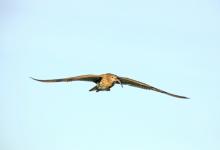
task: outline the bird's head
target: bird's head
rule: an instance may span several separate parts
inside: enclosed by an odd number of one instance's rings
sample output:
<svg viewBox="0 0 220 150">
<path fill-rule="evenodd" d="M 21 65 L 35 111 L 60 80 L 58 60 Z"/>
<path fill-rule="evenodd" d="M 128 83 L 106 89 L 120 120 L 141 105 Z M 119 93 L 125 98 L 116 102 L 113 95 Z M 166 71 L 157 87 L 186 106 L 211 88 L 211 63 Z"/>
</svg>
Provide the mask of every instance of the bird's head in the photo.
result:
<svg viewBox="0 0 220 150">
<path fill-rule="evenodd" d="M 118 76 L 112 74 L 110 77 L 111 81 L 113 82 L 121 85 L 122 88 L 123 86 L 119 78 L 118 77 Z"/>
</svg>

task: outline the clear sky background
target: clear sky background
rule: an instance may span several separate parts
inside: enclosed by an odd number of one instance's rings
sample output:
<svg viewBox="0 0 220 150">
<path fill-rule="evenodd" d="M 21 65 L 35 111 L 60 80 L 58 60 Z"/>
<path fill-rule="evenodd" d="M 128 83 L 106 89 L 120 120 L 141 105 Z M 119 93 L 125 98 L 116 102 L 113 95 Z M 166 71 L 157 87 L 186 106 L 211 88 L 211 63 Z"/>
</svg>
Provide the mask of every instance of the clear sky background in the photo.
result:
<svg viewBox="0 0 220 150">
<path fill-rule="evenodd" d="M 140 0 L 114 0 L 110 1 L 92 0 L 64 0 L 60 1 L 48 0 L 1 0 L 0 5 L 0 64 L 1 70 L 0 77 L 1 81 L 0 90 L 0 150 L 7 150 L 153 150 L 220 150 L 220 144 L 220 23 L 220 0 L 156 0 L 152 1 Z M 126 86 L 123 89 L 119 86 L 114 87 L 111 92 L 92 93 L 87 91 L 95 84 L 83 82 L 62 83 L 46 84 L 33 81 L 28 77 L 32 76 L 40 79 L 59 78 L 84 74 L 97 74 L 109 72 L 124 76 L 128 76 L 174 93 L 190 97 L 190 100 L 181 100 L 155 92 L 142 90 Z"/>
</svg>

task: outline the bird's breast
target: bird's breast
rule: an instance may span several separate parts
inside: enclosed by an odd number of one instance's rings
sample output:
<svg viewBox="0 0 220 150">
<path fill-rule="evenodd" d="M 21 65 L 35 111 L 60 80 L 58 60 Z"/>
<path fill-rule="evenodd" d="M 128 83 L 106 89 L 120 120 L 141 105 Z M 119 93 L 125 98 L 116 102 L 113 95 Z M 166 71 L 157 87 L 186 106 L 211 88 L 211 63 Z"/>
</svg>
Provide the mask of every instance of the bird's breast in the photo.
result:
<svg viewBox="0 0 220 150">
<path fill-rule="evenodd" d="M 101 80 L 100 84 L 99 82 L 99 87 L 102 89 L 108 89 L 112 87 L 113 85 L 113 83 L 111 81 L 107 80 Z"/>
</svg>

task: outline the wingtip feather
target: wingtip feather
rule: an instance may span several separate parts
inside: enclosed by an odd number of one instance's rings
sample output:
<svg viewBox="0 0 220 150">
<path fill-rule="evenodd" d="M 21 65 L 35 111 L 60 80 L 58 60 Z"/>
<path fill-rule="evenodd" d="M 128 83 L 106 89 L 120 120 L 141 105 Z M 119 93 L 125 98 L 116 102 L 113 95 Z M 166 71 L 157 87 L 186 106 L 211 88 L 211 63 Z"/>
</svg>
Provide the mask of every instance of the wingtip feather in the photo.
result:
<svg viewBox="0 0 220 150">
<path fill-rule="evenodd" d="M 30 79 L 41 82 L 45 82 L 43 80 L 35 79 L 37 78 L 30 77 Z"/>
</svg>

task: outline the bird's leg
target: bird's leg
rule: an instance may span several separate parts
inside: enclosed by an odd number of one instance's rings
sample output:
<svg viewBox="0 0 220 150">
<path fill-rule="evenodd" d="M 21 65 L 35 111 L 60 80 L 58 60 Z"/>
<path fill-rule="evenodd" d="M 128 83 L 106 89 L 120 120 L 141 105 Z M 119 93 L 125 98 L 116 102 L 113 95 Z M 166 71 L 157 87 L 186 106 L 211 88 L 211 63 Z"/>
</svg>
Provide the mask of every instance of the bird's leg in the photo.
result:
<svg viewBox="0 0 220 150">
<path fill-rule="evenodd" d="M 95 86 L 88 91 L 92 92 L 90 91 L 94 91 L 98 92 L 98 88 L 97 85 Z"/>
</svg>

